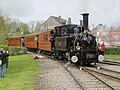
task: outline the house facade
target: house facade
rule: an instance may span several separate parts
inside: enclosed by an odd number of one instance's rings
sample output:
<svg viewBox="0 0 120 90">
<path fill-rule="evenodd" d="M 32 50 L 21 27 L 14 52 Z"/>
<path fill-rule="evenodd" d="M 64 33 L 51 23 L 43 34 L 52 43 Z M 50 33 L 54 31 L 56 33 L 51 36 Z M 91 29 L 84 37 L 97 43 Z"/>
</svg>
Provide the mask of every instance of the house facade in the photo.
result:
<svg viewBox="0 0 120 90">
<path fill-rule="evenodd" d="M 40 30 L 40 32 L 45 32 L 50 30 L 54 30 L 54 27 L 62 25 L 65 25 L 67 20 L 61 18 L 61 16 L 57 17 L 53 16 L 51 16 L 41 25 Z"/>
</svg>

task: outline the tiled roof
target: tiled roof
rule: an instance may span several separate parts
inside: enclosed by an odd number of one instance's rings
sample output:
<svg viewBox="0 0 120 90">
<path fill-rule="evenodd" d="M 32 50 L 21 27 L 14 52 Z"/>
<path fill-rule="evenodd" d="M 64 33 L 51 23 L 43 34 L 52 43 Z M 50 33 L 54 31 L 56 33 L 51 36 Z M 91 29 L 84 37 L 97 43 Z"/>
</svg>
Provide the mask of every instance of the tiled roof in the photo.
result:
<svg viewBox="0 0 120 90">
<path fill-rule="evenodd" d="M 51 16 L 52 17 L 56 20 L 61 24 L 65 24 L 67 20 L 60 18 L 59 17 Z"/>
</svg>

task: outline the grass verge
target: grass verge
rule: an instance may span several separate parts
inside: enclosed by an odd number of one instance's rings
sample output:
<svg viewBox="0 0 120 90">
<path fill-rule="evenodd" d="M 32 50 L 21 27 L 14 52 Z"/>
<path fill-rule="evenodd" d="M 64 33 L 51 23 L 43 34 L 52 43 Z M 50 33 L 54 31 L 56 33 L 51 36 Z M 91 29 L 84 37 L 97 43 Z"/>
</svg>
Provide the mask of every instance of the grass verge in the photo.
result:
<svg viewBox="0 0 120 90">
<path fill-rule="evenodd" d="M 120 55 L 105 55 L 105 59 L 116 60 L 120 61 Z"/>
<path fill-rule="evenodd" d="M 11 56 L 9 58 L 9 65 L 7 69 L 5 74 L 5 78 L 0 78 L 0 90 L 33 90 L 34 87 L 32 86 L 36 83 L 35 82 L 34 76 L 38 74 L 40 70 L 39 67 L 39 62 L 33 59 L 34 58 L 30 55 L 29 55 L 25 54 L 27 55 L 23 55 Z"/>
</svg>

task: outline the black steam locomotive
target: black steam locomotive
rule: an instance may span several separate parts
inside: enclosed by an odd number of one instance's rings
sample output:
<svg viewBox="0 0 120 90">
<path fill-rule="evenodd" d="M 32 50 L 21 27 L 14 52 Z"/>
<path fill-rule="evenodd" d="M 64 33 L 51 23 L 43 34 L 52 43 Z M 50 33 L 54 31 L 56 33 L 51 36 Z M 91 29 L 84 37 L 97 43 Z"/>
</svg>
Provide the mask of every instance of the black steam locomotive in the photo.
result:
<svg viewBox="0 0 120 90">
<path fill-rule="evenodd" d="M 76 25 L 72 24 L 60 26 L 55 27 L 54 39 L 52 43 L 53 43 L 53 51 L 52 55 L 57 58 L 67 60 L 65 61 L 70 61 L 74 63 L 79 63 L 81 65 L 85 64 L 89 64 L 93 62 L 96 63 L 98 59 L 98 50 L 97 46 L 96 37 L 94 37 L 94 36 L 90 34 L 90 32 L 88 28 L 88 15 L 90 14 L 86 13 L 81 15 L 83 15 L 83 25 Z"/>
</svg>

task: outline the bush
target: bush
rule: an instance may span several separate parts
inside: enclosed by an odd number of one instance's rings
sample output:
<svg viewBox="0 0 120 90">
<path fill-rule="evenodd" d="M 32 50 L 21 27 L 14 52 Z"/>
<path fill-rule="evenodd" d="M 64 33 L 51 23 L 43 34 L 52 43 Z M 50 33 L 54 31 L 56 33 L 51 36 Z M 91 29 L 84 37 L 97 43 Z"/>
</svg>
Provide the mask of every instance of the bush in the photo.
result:
<svg viewBox="0 0 120 90">
<path fill-rule="evenodd" d="M 9 51 L 9 46 L 5 45 L 0 45 L 0 48 L 4 48 L 5 51 Z"/>
<path fill-rule="evenodd" d="M 120 48 L 105 48 L 105 54 L 110 55 L 120 55 Z"/>
<path fill-rule="evenodd" d="M 26 54 L 27 53 L 27 49 L 23 47 L 13 46 L 15 47 L 10 47 L 9 50 L 10 55 L 15 55 Z"/>
<path fill-rule="evenodd" d="M 0 48 L 4 48 L 5 51 L 9 51 L 9 54 L 12 55 L 27 54 L 25 53 L 27 53 L 27 49 L 23 47 L 14 46 L 10 47 L 6 45 L 0 45 Z"/>
</svg>

